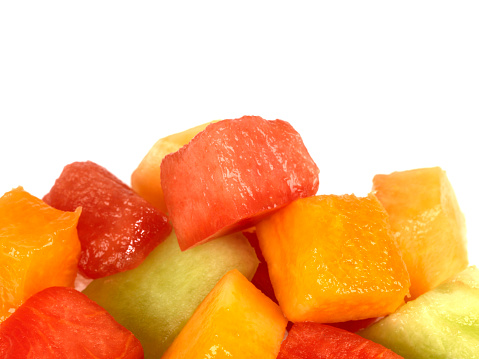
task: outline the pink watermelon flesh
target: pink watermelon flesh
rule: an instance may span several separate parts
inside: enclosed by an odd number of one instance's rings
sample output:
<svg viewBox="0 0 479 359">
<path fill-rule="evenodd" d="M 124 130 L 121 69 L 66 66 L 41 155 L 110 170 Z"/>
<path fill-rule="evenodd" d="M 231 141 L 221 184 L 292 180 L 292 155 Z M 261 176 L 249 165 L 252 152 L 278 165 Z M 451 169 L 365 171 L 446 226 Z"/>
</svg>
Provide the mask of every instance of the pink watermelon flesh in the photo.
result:
<svg viewBox="0 0 479 359">
<path fill-rule="evenodd" d="M 96 279 L 137 267 L 152 250 L 168 236 L 171 231 L 171 227 L 165 215 L 156 209 L 103 167 L 89 161 L 87 162 L 76 162 L 66 166 L 50 191 L 43 199 L 47 203 L 53 207 L 65 211 L 73 211 L 78 207 L 82 207 L 82 212 L 77 226 L 78 234 L 81 244 L 81 254 L 79 262 L 79 270 L 84 277 Z"/>
<path fill-rule="evenodd" d="M 292 325 L 287 337 L 283 342 L 277 359 L 321 359 L 325 358 L 350 359 L 367 359 L 371 358 L 394 359 L 403 358 L 381 345 L 365 339 L 358 335 L 345 330 L 318 323 L 310 322 L 299 322 Z"/>
<path fill-rule="evenodd" d="M 175 230 L 182 250 L 189 248 L 225 234 L 241 230 L 252 226 L 269 213 L 299 198 L 313 195 L 317 192 L 319 183 L 319 170 L 306 149 L 300 136 L 289 123 L 279 120 L 269 121 L 253 116 L 246 116 L 238 119 L 221 121 L 211 124 L 180 150 L 165 157 L 161 164 L 161 183 L 169 216 Z"/>
<path fill-rule="evenodd" d="M 68 358 L 75 359 L 85 358 L 106 359 L 114 358 L 123 359 L 143 359 L 143 350 L 139 341 L 133 334 L 115 321 L 111 315 L 85 295 L 71 288 L 61 287 L 50 287 L 32 296 L 7 319 L 0 324 L 0 358 L 5 359 L 23 358 L 62 359 Z"/>
</svg>

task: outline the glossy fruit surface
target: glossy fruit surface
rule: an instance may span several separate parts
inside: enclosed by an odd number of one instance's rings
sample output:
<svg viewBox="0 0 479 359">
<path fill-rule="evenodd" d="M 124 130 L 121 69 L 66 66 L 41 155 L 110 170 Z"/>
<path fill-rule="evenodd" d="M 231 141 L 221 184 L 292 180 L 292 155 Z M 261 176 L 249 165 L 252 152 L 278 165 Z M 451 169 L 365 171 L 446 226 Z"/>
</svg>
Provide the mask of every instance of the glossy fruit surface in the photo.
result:
<svg viewBox="0 0 479 359">
<path fill-rule="evenodd" d="M 279 351 L 280 345 L 284 335 L 287 322 L 278 306 L 256 288 L 238 270 L 232 270 L 225 275 L 203 301 L 165 354 L 161 359 L 179 358 L 198 359 L 208 358 L 275 359 Z"/>
<path fill-rule="evenodd" d="M 445 172 L 440 167 L 433 167 L 397 172 L 387 175 L 376 175 L 373 180 L 373 189 L 376 195 L 385 208 L 389 215 L 392 230 L 401 250 L 411 278 L 411 300 L 433 288 L 446 279 L 466 268 L 468 264 L 465 221 L 454 192 Z"/>
<path fill-rule="evenodd" d="M 143 359 L 143 351 L 139 342 L 131 333 L 121 326 L 102 308 L 81 293 L 71 288 L 61 287 L 50 287 L 33 295 L 10 317 L 0 324 L 0 358 L 5 359 L 38 358 L 47 359 L 83 358 L 100 359 Z"/>
<path fill-rule="evenodd" d="M 186 249 L 225 234 L 251 227 L 270 212 L 283 206 L 298 198 L 316 194 L 319 183 L 318 175 L 319 170 L 306 149 L 300 136 L 289 123 L 280 120 L 268 121 L 258 117 L 246 116 L 238 119 L 221 121 L 211 124 L 177 152 L 167 155 L 163 160 L 161 166 L 161 182 L 169 215 L 178 237 L 181 250 Z"/>
<path fill-rule="evenodd" d="M 88 278 L 99 278 L 134 268 L 139 265 L 150 252 L 172 232 L 166 216 L 155 208 L 126 185 L 104 168 L 92 162 L 76 162 L 66 166 L 49 193 L 44 198 L 45 202 L 58 209 L 70 211 L 82 207 L 82 213 L 78 225 L 78 235 L 81 242 L 82 251 L 79 263 L 79 269 L 82 275 Z"/>
<path fill-rule="evenodd" d="M 146 358 L 159 358 L 169 346 L 198 306 L 224 274 L 233 269 L 237 269 L 250 280 L 254 275 L 258 262 L 254 250 L 241 233 L 236 233 L 217 239 L 183 252 L 179 248 L 174 230 L 168 238 L 153 251 L 140 266 L 132 270 L 95 280 L 83 292 L 111 313 L 117 321 L 133 332 L 142 343 Z"/>
<path fill-rule="evenodd" d="M 391 313 L 404 303 L 404 297 L 408 294 L 409 278 L 406 268 L 390 231 L 387 214 L 374 195 L 360 198 L 353 195 L 322 195 L 297 200 L 256 225 L 256 231 L 262 251 L 268 265 L 271 280 L 278 301 L 286 317 L 292 322 L 305 321 L 314 321 L 324 323 L 340 322 L 381 316 Z"/>
<path fill-rule="evenodd" d="M 443 359 L 470 359 L 479 357 L 479 269 L 475 267 L 468 268 L 398 309 L 396 312 L 358 333 L 362 336 L 388 347 L 405 358 L 424 359 L 428 358 Z"/>
<path fill-rule="evenodd" d="M 80 253 L 80 245 L 76 228 L 80 212 L 80 208 L 74 212 L 65 212 L 53 208 L 19 187 L 5 194 L 0 200 L 0 322 L 7 318 L 19 306 L 28 298 L 35 293 L 50 286 L 73 286 L 77 271 L 77 266 Z"/>
<path fill-rule="evenodd" d="M 309 322 L 294 323 L 287 337 L 281 346 L 281 349 L 277 359 L 327 359 L 331 358 L 340 359 L 369 359 L 373 358 L 392 359 L 399 359 L 403 358 L 381 345 L 348 331 L 319 323 Z"/>
<path fill-rule="evenodd" d="M 190 141 L 196 134 L 205 129 L 209 122 L 192 128 L 185 131 L 167 136 L 158 140 L 149 151 L 132 174 L 131 179 L 131 183 L 133 190 L 165 214 L 167 210 L 164 200 L 163 191 L 161 185 L 161 172 L 160 165 L 163 158 L 170 153 L 175 152 Z"/>
</svg>

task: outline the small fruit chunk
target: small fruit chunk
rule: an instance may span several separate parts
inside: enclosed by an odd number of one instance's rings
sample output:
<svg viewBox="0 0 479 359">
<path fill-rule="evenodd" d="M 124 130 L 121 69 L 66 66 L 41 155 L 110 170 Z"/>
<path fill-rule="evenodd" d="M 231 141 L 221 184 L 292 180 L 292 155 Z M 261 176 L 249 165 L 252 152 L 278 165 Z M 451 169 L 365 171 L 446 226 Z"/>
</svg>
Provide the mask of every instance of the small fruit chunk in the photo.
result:
<svg viewBox="0 0 479 359">
<path fill-rule="evenodd" d="M 388 175 L 376 175 L 373 180 L 373 190 L 389 214 L 392 231 L 398 243 L 411 278 L 411 300 L 433 288 L 443 281 L 466 268 L 468 263 L 465 220 L 461 212 L 452 187 L 444 171 L 438 167 L 433 167 L 392 173 Z"/>
<path fill-rule="evenodd" d="M 166 156 L 161 163 L 161 182 L 169 215 L 178 237 L 180 248 L 184 250 L 222 235 L 245 229 L 252 226 L 270 212 L 283 206 L 298 198 L 316 194 L 319 183 L 318 176 L 319 170 L 306 149 L 300 136 L 289 123 L 279 120 L 269 121 L 253 116 L 246 116 L 239 119 L 220 121 L 209 125 L 186 145 L 176 152 Z"/>
<path fill-rule="evenodd" d="M 403 358 L 381 345 L 348 331 L 319 323 L 309 322 L 298 322 L 293 325 L 281 347 L 281 349 L 277 359 L 326 359 L 330 358 L 343 359 L 366 359 L 371 358 L 394 359 L 399 359 Z"/>
<path fill-rule="evenodd" d="M 87 162 L 76 162 L 66 166 L 49 193 L 44 197 L 44 201 L 56 208 L 67 211 L 82 207 L 82 212 L 78 225 L 78 235 L 81 242 L 81 253 L 79 264 L 80 273 L 86 278 L 99 278 L 134 268 L 139 265 L 150 252 L 171 233 L 171 227 L 165 215 L 156 209 L 103 167 L 89 161 Z"/>
<path fill-rule="evenodd" d="M 224 274 L 233 269 L 237 269 L 248 278 L 252 278 L 258 264 L 254 250 L 241 233 L 232 234 L 212 241 L 184 252 L 180 249 L 174 232 L 151 253 L 140 266 L 132 270 L 104 278 L 94 280 L 83 292 L 111 313 L 118 322 L 133 332 L 142 344 L 147 358 L 159 358 L 169 346 L 198 306 Z"/>
<path fill-rule="evenodd" d="M 385 346 L 406 358 L 423 359 L 430 358 L 445 359 L 443 358 L 466 359 L 477 358 L 479 351 L 479 270 L 475 267 L 471 266 L 430 291 L 409 302 L 400 308 L 396 312 L 358 333 L 362 336 Z"/>
<path fill-rule="evenodd" d="M 311 321 L 329 323 L 363 319 L 381 316 L 391 313 L 403 303 L 410 284 L 406 268 L 390 231 L 387 214 L 373 194 L 360 198 L 353 195 L 325 195 L 299 199 L 265 219 L 256 226 L 256 231 L 262 251 L 268 265 L 271 281 L 280 306 L 288 319 L 293 322 Z"/>
<path fill-rule="evenodd" d="M 113 358 L 124 359 L 143 359 L 143 352 L 140 342 L 127 330 L 116 322 L 111 315 L 84 295 L 72 288 L 60 287 L 50 287 L 30 297 L 12 316 L 0 324 L 0 358 L 5 359 L 30 358 L 54 359 L 75 358 L 109 359 Z"/>
<path fill-rule="evenodd" d="M 178 358 L 198 359 L 212 358 L 275 359 L 279 351 L 284 335 L 287 322 L 278 306 L 262 293 L 237 270 L 232 270 L 221 279 L 200 305 L 167 351 L 161 359 Z"/>
<path fill-rule="evenodd" d="M 36 292 L 51 286 L 73 286 L 76 275 L 80 248 L 76 227 L 81 212 L 80 208 L 74 212 L 65 212 L 55 209 L 18 187 L 0 198 L 0 323 L 8 317 L 27 299 Z"/>
<path fill-rule="evenodd" d="M 161 185 L 161 174 L 160 165 L 163 158 L 170 153 L 175 152 L 190 141 L 198 133 L 204 130 L 209 123 L 206 123 L 176 134 L 159 139 L 149 151 L 143 159 L 137 168 L 132 174 L 131 179 L 131 184 L 134 191 L 144 198 L 154 206 L 166 214 L 167 210 L 164 200 L 163 191 Z"/>
</svg>

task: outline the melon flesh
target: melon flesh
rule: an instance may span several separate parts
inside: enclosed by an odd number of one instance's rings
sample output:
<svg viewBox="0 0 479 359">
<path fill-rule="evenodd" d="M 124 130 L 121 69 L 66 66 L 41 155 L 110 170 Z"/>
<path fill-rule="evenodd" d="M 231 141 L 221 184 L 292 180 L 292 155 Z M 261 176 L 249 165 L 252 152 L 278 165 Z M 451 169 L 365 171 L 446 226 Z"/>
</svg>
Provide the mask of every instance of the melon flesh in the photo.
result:
<svg viewBox="0 0 479 359">
<path fill-rule="evenodd" d="M 280 120 L 268 121 L 260 117 L 246 116 L 239 119 L 219 121 L 208 126 L 177 152 L 167 155 L 161 163 L 161 184 L 170 219 L 177 234 L 181 249 L 184 250 L 219 236 L 251 227 L 271 211 L 279 208 L 299 198 L 316 194 L 319 183 L 318 175 L 319 170 L 306 149 L 300 136 L 289 123 Z"/>
<path fill-rule="evenodd" d="M 383 316 L 391 313 L 404 303 L 404 298 L 408 295 L 409 277 L 400 253 L 390 232 L 387 214 L 373 194 L 366 197 L 357 197 L 353 195 L 322 195 L 299 199 L 265 219 L 255 227 L 261 249 L 268 266 L 271 281 L 278 302 L 286 317 L 293 322 L 310 321 L 324 323 L 334 323 Z"/>
<path fill-rule="evenodd" d="M 466 359 L 479 358 L 479 269 L 472 266 L 430 291 L 409 302 L 394 313 L 358 333 L 362 336 L 378 343 L 392 350 L 405 358 Z"/>
<path fill-rule="evenodd" d="M 468 259 L 466 237 L 466 227 L 464 217 L 460 209 L 453 189 L 445 172 L 439 167 L 432 167 L 396 172 L 386 175 L 376 175 L 373 180 L 373 191 L 388 213 L 390 220 L 391 228 L 400 248 L 410 276 L 411 282 L 410 294 L 413 299 L 433 288 L 445 280 L 465 269 L 468 265 Z"/>
<path fill-rule="evenodd" d="M 174 230 L 167 239 L 155 248 L 140 266 L 132 270 L 95 280 L 84 290 L 85 294 L 111 313 L 117 321 L 131 331 L 141 342 L 145 352 L 145 358 L 159 358 L 168 347 L 193 313 L 196 308 L 225 273 L 235 268 L 250 280 L 253 276 L 259 263 L 253 248 L 240 232 L 216 239 L 210 242 L 183 252 L 179 248 Z"/>
</svg>

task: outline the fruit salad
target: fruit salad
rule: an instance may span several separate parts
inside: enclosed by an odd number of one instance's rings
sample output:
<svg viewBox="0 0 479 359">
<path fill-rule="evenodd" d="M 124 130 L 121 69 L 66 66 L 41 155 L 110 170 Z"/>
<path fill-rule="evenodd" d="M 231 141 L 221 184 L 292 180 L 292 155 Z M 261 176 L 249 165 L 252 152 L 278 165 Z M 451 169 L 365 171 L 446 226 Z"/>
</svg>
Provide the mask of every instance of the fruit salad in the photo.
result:
<svg viewBox="0 0 479 359">
<path fill-rule="evenodd" d="M 465 221 L 445 171 L 439 167 L 414 169 L 374 176 L 368 196 L 318 194 L 320 169 L 291 123 L 281 120 L 269 121 L 257 116 L 215 121 L 160 138 L 132 172 L 130 184 L 124 183 L 102 165 L 90 161 L 69 163 L 40 200 L 19 187 L 0 197 L 0 358 L 292 358 L 476 358 L 479 354 L 479 270 L 468 263 Z"/>
</svg>

